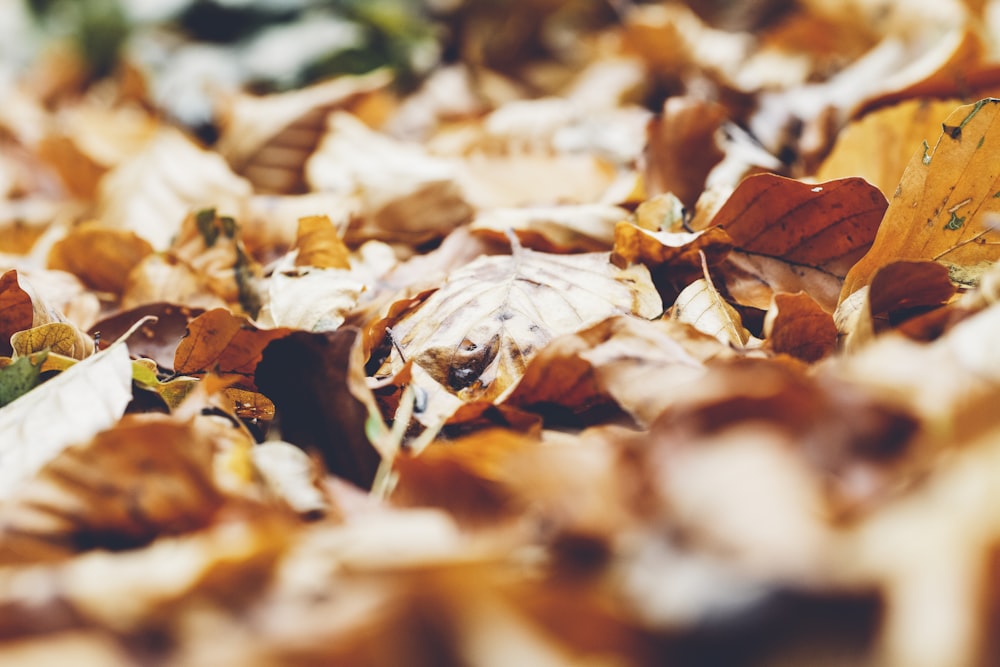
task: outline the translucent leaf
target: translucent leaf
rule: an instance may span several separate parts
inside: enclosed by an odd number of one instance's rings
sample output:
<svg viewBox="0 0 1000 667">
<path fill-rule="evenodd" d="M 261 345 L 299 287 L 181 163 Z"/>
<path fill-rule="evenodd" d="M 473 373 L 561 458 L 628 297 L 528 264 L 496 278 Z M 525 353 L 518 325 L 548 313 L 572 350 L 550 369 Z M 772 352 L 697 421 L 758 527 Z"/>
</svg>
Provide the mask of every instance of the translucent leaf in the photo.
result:
<svg viewBox="0 0 1000 667">
<path fill-rule="evenodd" d="M 63 322 L 53 322 L 18 332 L 11 337 L 11 345 L 16 355 L 23 356 L 42 350 L 50 350 L 55 353 L 76 359 L 83 359 L 91 355 L 94 351 L 95 347 L 93 339 L 86 333 L 71 324 Z"/>
<path fill-rule="evenodd" d="M 723 343 L 738 348 L 743 347 L 750 338 L 749 332 L 743 327 L 740 315 L 719 293 L 709 281 L 703 278 L 692 283 L 679 294 L 671 310 L 671 318 L 691 325 L 700 331 L 716 338 Z"/>
</svg>

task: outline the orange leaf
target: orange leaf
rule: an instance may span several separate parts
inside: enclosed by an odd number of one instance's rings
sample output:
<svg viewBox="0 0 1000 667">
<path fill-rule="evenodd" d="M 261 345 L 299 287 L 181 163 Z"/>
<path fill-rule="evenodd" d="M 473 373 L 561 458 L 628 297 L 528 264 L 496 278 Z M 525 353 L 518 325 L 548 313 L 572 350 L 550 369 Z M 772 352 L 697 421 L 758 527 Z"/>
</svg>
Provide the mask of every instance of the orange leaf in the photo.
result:
<svg viewBox="0 0 1000 667">
<path fill-rule="evenodd" d="M 143 259 L 153 252 L 152 245 L 132 231 L 107 227 L 94 221 L 76 226 L 62 239 L 54 244 L 48 255 L 49 268 L 72 272 L 92 289 L 120 294 L 125 290 L 129 272 Z"/>
<path fill-rule="evenodd" d="M 251 379 L 264 349 L 271 341 L 289 335 L 293 330 L 285 328 L 262 330 L 256 328 L 246 320 L 220 308 L 209 311 L 193 319 L 188 326 L 188 334 L 178 345 L 174 360 L 174 371 L 180 374 L 200 374 L 210 371 L 244 376 L 243 384 L 252 384 Z"/>
<path fill-rule="evenodd" d="M 311 266 L 321 268 L 350 269 L 349 250 L 339 236 L 335 227 L 329 217 L 325 215 L 311 215 L 299 219 L 296 243 L 299 252 L 295 262 L 295 266 Z"/>
<path fill-rule="evenodd" d="M 943 123 L 943 131 L 932 150 L 929 146 L 913 154 L 870 250 L 851 270 L 846 279 L 841 296 L 841 302 L 871 282 L 878 269 L 897 260 L 931 260 L 940 262 L 949 268 L 952 279 L 961 282 L 975 282 L 975 269 L 1000 259 L 1000 234 L 993 230 L 991 218 L 1000 213 L 1000 170 L 996 158 L 1000 148 L 1000 99 L 989 98 L 957 109 Z M 965 274 L 971 271 L 973 276 L 964 280 Z"/>
</svg>

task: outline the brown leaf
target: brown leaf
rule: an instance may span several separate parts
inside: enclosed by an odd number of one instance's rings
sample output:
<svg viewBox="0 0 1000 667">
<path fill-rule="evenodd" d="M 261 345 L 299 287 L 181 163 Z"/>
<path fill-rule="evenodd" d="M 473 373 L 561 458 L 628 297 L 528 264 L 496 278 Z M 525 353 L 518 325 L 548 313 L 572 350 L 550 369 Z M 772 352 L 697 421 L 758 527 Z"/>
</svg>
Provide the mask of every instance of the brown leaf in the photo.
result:
<svg viewBox="0 0 1000 667">
<path fill-rule="evenodd" d="M 147 319 L 128 341 L 130 352 L 135 356 L 151 359 L 160 367 L 169 371 L 173 369 L 173 363 L 178 341 L 185 335 L 189 322 L 203 312 L 199 309 L 167 303 L 156 303 L 123 311 L 99 321 L 89 330 L 92 335 L 100 337 L 102 343 L 106 345 L 116 340 L 133 326 L 137 322 L 148 317 L 156 319 Z"/>
<path fill-rule="evenodd" d="M 670 310 L 670 316 L 673 320 L 689 324 L 699 331 L 714 337 L 724 344 L 739 349 L 744 347 L 750 340 L 750 332 L 743 326 L 741 316 L 722 296 L 709 280 L 701 278 L 692 283 L 680 293 Z"/>
<path fill-rule="evenodd" d="M 613 314 L 628 313 L 647 318 L 659 316 L 662 306 L 644 267 L 637 265 L 624 270 L 615 268 L 604 253 L 561 256 L 517 248 L 512 256 L 483 257 L 454 272 L 437 292 L 391 325 L 393 352 L 378 373 L 388 375 L 410 358 L 437 381 L 464 399 L 492 400 L 500 395 L 520 377 L 528 360 L 553 337 L 581 329 Z"/>
<path fill-rule="evenodd" d="M 350 375 L 364 370 L 355 367 L 354 352 L 358 332 L 354 329 L 344 328 L 333 332 L 317 333 L 293 332 L 268 344 L 257 367 L 254 382 L 276 405 L 283 439 L 306 450 L 319 453 L 331 473 L 344 478 L 363 488 L 368 488 L 373 481 L 380 457 L 366 435 L 366 423 L 370 417 L 368 407 L 352 394 Z"/>
<path fill-rule="evenodd" d="M 1000 210 L 1000 174 L 994 157 L 1000 146 L 1000 125 L 996 123 L 1000 107 L 1000 100 L 990 98 L 958 108 L 944 121 L 944 129 L 934 146 L 913 154 L 871 248 L 852 268 L 845 281 L 841 297 L 842 302 L 870 282 L 879 268 L 897 260 L 934 260 L 948 267 L 954 281 L 961 279 L 963 272 L 1000 259 L 1000 236 L 993 228 L 993 218 Z"/>
<path fill-rule="evenodd" d="M 505 239 L 509 229 L 515 232 L 523 246 L 537 251 L 558 253 L 607 251 L 613 243 L 615 224 L 629 217 L 629 212 L 620 207 L 601 204 L 583 204 L 543 207 L 496 208 L 479 213 L 468 228 L 479 234 L 487 233 L 497 240 Z"/>
<path fill-rule="evenodd" d="M 662 113 L 651 121 L 648 127 L 644 175 L 647 192 L 652 195 L 668 192 L 678 197 L 686 206 L 693 208 L 705 185 L 706 178 L 713 167 L 723 159 L 724 154 L 716 142 L 716 135 L 728 115 L 726 109 L 721 104 L 693 97 L 682 97 L 674 96 L 664 102 Z"/>
<path fill-rule="evenodd" d="M 716 214 L 712 223 L 725 229 L 736 249 L 728 262 L 737 264 L 738 269 L 759 277 L 759 282 L 775 291 L 791 292 L 805 291 L 831 312 L 835 305 L 829 298 L 854 263 L 869 248 L 886 207 L 886 200 L 877 189 L 860 178 L 848 178 L 814 185 L 770 174 L 761 174 L 746 178 Z M 726 279 L 727 290 L 737 302 L 765 309 L 769 306 L 770 298 L 764 303 L 753 291 L 741 289 L 742 284 Z"/>
<path fill-rule="evenodd" d="M 125 290 L 129 273 L 136 265 L 153 252 L 152 246 L 145 240 L 131 231 L 107 227 L 96 221 L 90 221 L 74 227 L 64 238 L 55 243 L 49 251 L 48 262 L 50 268 L 67 271 L 75 275 L 90 288 L 119 295 Z"/>
<path fill-rule="evenodd" d="M 836 349 L 838 341 L 838 331 L 831 314 L 826 311 L 813 299 L 805 293 L 788 294 L 781 293 L 775 294 L 772 307 L 766 315 L 764 332 L 767 346 L 775 352 L 787 354 L 807 362 L 815 362 L 830 354 Z"/>
<path fill-rule="evenodd" d="M 58 554 L 65 556 L 93 548 L 134 548 L 165 534 L 185 533 L 207 525 L 224 500 L 213 479 L 213 445 L 188 425 L 162 417 L 125 417 L 120 424 L 97 435 L 92 441 L 66 449 L 19 488 L 3 509 L 4 518 L 0 531 L 5 535 L 0 562 L 33 562 L 39 554 L 48 559 Z"/>
<path fill-rule="evenodd" d="M 17 271 L 12 269 L 0 276 L 0 355 L 7 356 L 11 353 L 10 338 L 15 332 L 27 329 L 32 326 L 34 315 L 31 296 L 19 286 Z"/>
<path fill-rule="evenodd" d="M 202 374 L 210 371 L 222 374 L 235 374 L 242 377 L 241 382 L 252 388 L 252 379 L 264 349 L 272 341 L 288 335 L 294 330 L 283 328 L 266 330 L 258 329 L 243 318 L 234 315 L 224 309 L 214 309 L 199 315 L 189 322 L 186 335 L 177 346 L 173 363 L 174 371 L 179 374 Z"/>
</svg>

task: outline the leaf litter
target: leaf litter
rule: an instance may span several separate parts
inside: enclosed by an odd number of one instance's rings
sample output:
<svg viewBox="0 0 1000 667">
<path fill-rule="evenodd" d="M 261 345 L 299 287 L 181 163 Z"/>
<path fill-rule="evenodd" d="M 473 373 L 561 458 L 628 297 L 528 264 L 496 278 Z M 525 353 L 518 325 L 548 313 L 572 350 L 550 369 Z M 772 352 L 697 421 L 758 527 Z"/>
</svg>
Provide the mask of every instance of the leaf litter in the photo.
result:
<svg viewBox="0 0 1000 667">
<path fill-rule="evenodd" d="M 56 37 L 20 29 L 28 10 L 3 9 L 0 39 L 26 54 L 0 63 L 0 396 L 0 664 L 699 665 L 987 665 L 999 662 L 996 489 L 1000 488 L 997 221 L 1000 192 L 996 2 L 609 3 L 380 3 L 297 3 L 279 16 L 263 3 L 182 2 L 141 17 L 137 7 L 100 16 L 31 5 L 41 27 L 68 20 Z M 233 19 L 225 35 L 201 13 L 208 7 Z"/>
</svg>

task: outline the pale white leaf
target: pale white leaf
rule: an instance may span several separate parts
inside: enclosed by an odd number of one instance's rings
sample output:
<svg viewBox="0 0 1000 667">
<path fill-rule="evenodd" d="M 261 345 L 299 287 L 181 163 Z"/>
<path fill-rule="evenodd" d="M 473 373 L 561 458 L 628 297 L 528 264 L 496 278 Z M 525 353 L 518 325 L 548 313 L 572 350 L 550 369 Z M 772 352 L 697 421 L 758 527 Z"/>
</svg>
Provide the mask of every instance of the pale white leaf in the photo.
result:
<svg viewBox="0 0 1000 667">
<path fill-rule="evenodd" d="M 20 482 L 28 479 L 69 445 L 86 441 L 99 432 L 110 427 L 120 419 L 132 397 L 131 388 L 132 369 L 128 349 L 123 342 L 117 344 L 80 362 L 0 409 L 0 498 L 9 497 Z"/>
</svg>

